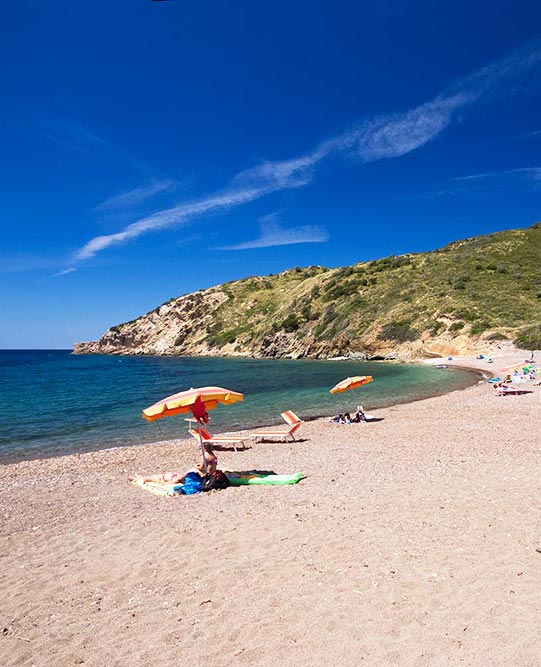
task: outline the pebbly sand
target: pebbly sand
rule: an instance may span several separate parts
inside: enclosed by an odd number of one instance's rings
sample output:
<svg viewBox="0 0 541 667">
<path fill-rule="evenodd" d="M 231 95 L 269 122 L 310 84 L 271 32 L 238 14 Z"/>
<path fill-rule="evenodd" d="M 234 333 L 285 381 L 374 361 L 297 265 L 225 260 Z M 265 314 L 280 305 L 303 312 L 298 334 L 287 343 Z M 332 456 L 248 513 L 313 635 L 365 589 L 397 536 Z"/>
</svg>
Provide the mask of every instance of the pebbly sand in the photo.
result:
<svg viewBox="0 0 541 667">
<path fill-rule="evenodd" d="M 190 497 L 160 498 L 126 483 L 126 474 L 188 469 L 196 458 L 195 442 L 136 447 L 6 465 L 0 468 L 1 666 L 68 666 L 117 667 L 177 664 L 209 667 L 290 665 L 303 666 L 435 666 L 464 665 L 526 667 L 541 665 L 541 502 L 540 429 L 541 386 L 528 395 L 500 397 L 485 383 L 465 390 L 415 403 L 371 411 L 379 420 L 366 425 L 336 425 L 321 420 L 304 424 L 299 432 L 300 442 L 251 444 L 245 451 L 218 451 L 220 467 L 239 470 L 305 471 L 307 478 L 297 485 L 282 487 L 244 487 Z M 495 372 L 523 357 L 500 357 L 484 369 Z M 457 361 L 464 365 L 483 367 L 484 362 Z"/>
</svg>

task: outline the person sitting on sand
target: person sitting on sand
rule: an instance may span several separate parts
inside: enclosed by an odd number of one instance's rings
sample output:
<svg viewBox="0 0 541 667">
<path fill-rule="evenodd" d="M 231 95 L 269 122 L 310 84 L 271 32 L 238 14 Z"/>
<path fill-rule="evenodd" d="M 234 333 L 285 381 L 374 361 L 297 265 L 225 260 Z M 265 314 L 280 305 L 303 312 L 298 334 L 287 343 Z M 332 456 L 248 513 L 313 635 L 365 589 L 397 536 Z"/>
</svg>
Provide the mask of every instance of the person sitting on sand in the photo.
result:
<svg viewBox="0 0 541 667">
<path fill-rule="evenodd" d="M 354 421 L 357 423 L 363 422 L 366 423 L 367 421 L 366 415 L 364 409 L 362 405 L 358 405 L 356 408 L 356 412 L 354 417 Z"/>
<path fill-rule="evenodd" d="M 144 484 L 148 482 L 174 484 L 183 484 L 189 474 L 197 474 L 201 477 L 205 477 L 205 468 L 202 456 L 200 462 L 195 466 L 191 468 L 183 474 L 179 472 L 168 472 L 161 474 L 147 476 L 137 475 L 128 475 L 128 481 L 142 481 Z M 207 474 L 212 474 L 216 471 L 218 460 L 210 445 L 204 444 L 204 457 L 207 467 Z"/>
</svg>

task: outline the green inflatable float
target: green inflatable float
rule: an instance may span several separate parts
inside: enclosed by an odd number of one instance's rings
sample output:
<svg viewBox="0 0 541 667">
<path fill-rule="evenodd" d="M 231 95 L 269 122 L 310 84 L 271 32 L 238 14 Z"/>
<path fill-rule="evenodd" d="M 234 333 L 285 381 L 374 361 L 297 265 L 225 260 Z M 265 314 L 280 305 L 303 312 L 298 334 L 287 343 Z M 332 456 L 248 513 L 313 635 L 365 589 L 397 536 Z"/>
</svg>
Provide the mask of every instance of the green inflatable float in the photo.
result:
<svg viewBox="0 0 541 667">
<path fill-rule="evenodd" d="M 285 485 L 298 483 L 305 476 L 301 471 L 293 474 L 280 475 L 270 474 L 265 474 L 238 472 L 225 472 L 232 486 L 251 485 Z"/>
</svg>

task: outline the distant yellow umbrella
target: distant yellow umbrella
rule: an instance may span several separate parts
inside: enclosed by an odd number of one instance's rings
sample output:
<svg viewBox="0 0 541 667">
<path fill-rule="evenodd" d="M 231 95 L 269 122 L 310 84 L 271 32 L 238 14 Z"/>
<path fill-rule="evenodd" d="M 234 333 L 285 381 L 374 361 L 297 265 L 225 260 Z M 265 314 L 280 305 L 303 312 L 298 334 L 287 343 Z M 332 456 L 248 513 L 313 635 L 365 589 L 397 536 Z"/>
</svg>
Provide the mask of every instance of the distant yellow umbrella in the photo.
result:
<svg viewBox="0 0 541 667">
<path fill-rule="evenodd" d="M 336 384 L 330 391 L 331 394 L 341 393 L 345 391 L 354 389 L 369 383 L 373 381 L 373 376 L 355 376 L 353 377 L 349 377 Z"/>
<path fill-rule="evenodd" d="M 201 429 L 201 424 L 208 421 L 207 411 L 215 408 L 219 404 L 227 405 L 243 400 L 244 394 L 219 387 L 194 388 L 172 395 L 161 400 L 142 411 L 142 417 L 150 422 L 161 418 L 178 414 L 192 413 L 198 424 L 199 435 L 205 473 L 207 473 L 207 466 Z"/>
</svg>

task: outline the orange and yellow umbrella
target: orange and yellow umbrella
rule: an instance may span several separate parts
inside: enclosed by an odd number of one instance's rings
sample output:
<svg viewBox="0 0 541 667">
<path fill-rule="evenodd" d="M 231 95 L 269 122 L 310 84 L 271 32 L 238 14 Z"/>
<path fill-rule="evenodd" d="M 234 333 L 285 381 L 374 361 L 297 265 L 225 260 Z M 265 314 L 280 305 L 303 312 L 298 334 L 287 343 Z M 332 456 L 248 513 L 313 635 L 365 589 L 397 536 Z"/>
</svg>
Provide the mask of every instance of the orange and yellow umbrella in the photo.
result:
<svg viewBox="0 0 541 667">
<path fill-rule="evenodd" d="M 201 428 L 201 423 L 208 421 L 207 411 L 215 408 L 219 403 L 226 405 L 244 400 L 243 394 L 219 387 L 204 387 L 200 388 L 194 388 L 172 395 L 161 400 L 142 411 L 142 417 L 150 422 L 168 416 L 192 412 L 198 423 L 199 436 L 205 476 L 207 473 L 207 465 Z"/>
<path fill-rule="evenodd" d="M 369 383 L 373 381 L 373 376 L 355 376 L 353 377 L 349 377 L 343 380 L 330 389 L 330 393 L 335 394 L 354 389 Z"/>
<path fill-rule="evenodd" d="M 202 402 L 206 410 L 214 409 L 219 403 L 226 405 L 241 401 L 245 398 L 242 393 L 233 391 L 219 387 L 208 387 L 194 388 L 172 395 L 161 400 L 142 411 L 143 418 L 149 421 L 153 421 L 167 416 L 190 413 L 197 402 Z"/>
</svg>

